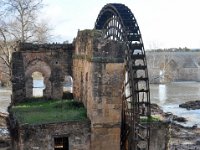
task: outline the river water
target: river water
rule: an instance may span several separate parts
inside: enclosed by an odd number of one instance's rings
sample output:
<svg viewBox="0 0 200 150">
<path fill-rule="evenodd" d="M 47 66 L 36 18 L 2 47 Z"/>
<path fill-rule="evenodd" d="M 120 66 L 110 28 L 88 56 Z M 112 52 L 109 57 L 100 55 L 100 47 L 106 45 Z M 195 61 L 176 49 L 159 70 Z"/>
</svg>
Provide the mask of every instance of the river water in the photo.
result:
<svg viewBox="0 0 200 150">
<path fill-rule="evenodd" d="M 184 108 L 179 108 L 179 104 L 189 101 L 198 100 L 200 100 L 200 82 L 172 82 L 174 83 L 162 84 L 152 84 L 150 85 L 151 95 L 151 102 L 154 103 L 158 104 L 164 111 L 165 112 L 170 112 L 174 114 L 175 115 L 186 118 L 188 121 L 184 124 L 181 125 L 188 126 L 192 126 L 196 124 L 199 128 L 200 126 L 200 110 L 188 110 Z"/>
<path fill-rule="evenodd" d="M 172 82 L 174 83 L 162 84 L 150 84 L 150 86 L 151 102 L 154 103 L 158 104 L 165 112 L 171 112 L 175 115 L 183 117 L 185 117 L 188 121 L 187 123 L 182 125 L 191 126 L 195 124 L 197 124 L 200 128 L 200 110 L 187 110 L 183 108 L 179 108 L 179 104 L 183 103 L 187 101 L 196 100 L 200 100 L 200 82 Z M 6 113 L 7 111 L 7 107 L 9 106 L 10 102 L 11 90 L 9 89 L 4 88 L 0 88 L 0 112 L 2 112 Z M 34 89 L 36 93 L 36 95 L 39 94 L 40 96 L 42 89 L 43 91 L 44 87 L 43 84 L 37 84 L 36 89 Z"/>
</svg>

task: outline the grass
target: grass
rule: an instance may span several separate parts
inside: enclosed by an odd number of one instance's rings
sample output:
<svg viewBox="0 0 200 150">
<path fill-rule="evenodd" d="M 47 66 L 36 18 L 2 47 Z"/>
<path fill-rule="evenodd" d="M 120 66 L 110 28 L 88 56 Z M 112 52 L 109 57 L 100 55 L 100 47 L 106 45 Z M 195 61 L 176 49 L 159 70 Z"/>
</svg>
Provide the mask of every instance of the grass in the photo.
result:
<svg viewBox="0 0 200 150">
<path fill-rule="evenodd" d="M 157 116 L 151 116 L 149 117 L 141 117 L 140 120 L 142 123 L 146 123 L 155 122 L 159 122 L 161 119 Z"/>
<path fill-rule="evenodd" d="M 83 105 L 82 103 L 71 100 L 51 100 L 49 101 L 44 101 L 38 102 L 40 101 L 34 102 L 26 102 L 15 105 L 17 106 L 12 106 L 11 111 L 16 118 L 19 122 L 21 124 L 35 124 L 54 123 L 58 122 L 77 121 L 82 121 L 87 119 L 86 110 Z"/>
</svg>

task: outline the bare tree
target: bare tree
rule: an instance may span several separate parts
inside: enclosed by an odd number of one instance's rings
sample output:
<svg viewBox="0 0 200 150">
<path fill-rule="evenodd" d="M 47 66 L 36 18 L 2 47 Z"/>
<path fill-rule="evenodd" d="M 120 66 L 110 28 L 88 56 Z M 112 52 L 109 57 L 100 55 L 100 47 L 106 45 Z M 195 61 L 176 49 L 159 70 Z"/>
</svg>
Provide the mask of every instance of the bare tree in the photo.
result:
<svg viewBox="0 0 200 150">
<path fill-rule="evenodd" d="M 42 0 L 3 0 L 4 6 L 4 11 L 7 16 L 9 16 L 9 20 L 7 19 L 4 20 L 8 20 L 7 25 L 7 33 L 8 31 L 10 35 L 12 35 L 15 40 L 18 40 L 22 42 L 36 42 L 40 41 L 38 38 L 38 34 L 44 33 L 46 34 L 49 29 L 47 25 L 43 22 L 44 23 L 40 23 L 38 20 L 38 17 L 40 13 L 40 9 L 43 7 Z M 47 35 L 45 41 L 49 40 L 48 39 Z M 42 33 L 41 31 L 42 28 Z"/>
<path fill-rule="evenodd" d="M 0 9 L 0 64 L 1 62 L 0 68 L 0 72 L 5 72 L 5 74 L 10 75 L 11 75 L 11 57 L 12 53 L 15 49 L 16 43 L 16 41 L 25 42 L 45 43 L 49 41 L 50 30 L 47 24 L 47 23 L 39 21 L 38 16 L 39 18 L 40 11 L 43 7 L 42 0 L 1 0 Z"/>
<path fill-rule="evenodd" d="M 42 22 L 36 25 L 38 26 L 35 27 L 34 34 L 35 32 L 34 39 L 36 39 L 32 42 L 40 43 L 40 44 L 49 42 L 50 41 L 52 36 L 50 34 L 51 29 L 49 27 L 44 20 L 43 22 Z"/>
<path fill-rule="evenodd" d="M 12 40 L 7 41 L 7 37 L 9 36 L 6 31 L 5 29 L 0 27 L 0 72 L 6 76 L 10 76 L 11 74 L 11 66 L 12 52 L 14 51 L 15 47 L 15 42 L 10 41 Z"/>
<path fill-rule="evenodd" d="M 172 81 L 175 79 L 177 72 L 177 67 L 178 67 L 175 61 L 174 62 L 175 57 L 175 53 L 166 49 L 159 49 L 157 50 L 152 50 L 148 52 L 148 51 L 146 52 L 147 56 L 149 72 L 150 78 L 150 82 L 153 83 L 163 83 Z"/>
</svg>

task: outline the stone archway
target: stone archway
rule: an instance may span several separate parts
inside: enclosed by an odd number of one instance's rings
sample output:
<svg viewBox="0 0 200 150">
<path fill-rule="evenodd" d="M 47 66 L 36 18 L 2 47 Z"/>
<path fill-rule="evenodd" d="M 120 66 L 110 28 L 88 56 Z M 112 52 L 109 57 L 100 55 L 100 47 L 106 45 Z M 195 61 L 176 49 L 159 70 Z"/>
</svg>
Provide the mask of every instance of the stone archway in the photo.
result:
<svg viewBox="0 0 200 150">
<path fill-rule="evenodd" d="M 61 99 L 63 95 L 63 82 L 66 75 L 72 75 L 72 55 L 75 47 L 71 44 L 42 44 L 22 43 L 18 43 L 18 51 L 13 53 L 12 58 L 13 63 L 12 68 L 12 89 L 13 93 L 12 98 L 13 103 L 16 103 L 26 101 L 27 98 L 31 98 L 33 94 L 33 80 L 32 76 L 33 72 L 40 72 L 44 78 L 44 82 L 45 88 L 43 92 L 43 99 Z"/>
<path fill-rule="evenodd" d="M 32 74 L 35 72 L 40 72 L 44 78 L 44 82 L 45 88 L 43 92 L 43 96 L 46 98 L 51 98 L 51 83 L 49 79 L 50 79 L 51 73 L 51 69 L 49 65 L 45 62 L 40 60 L 35 60 L 28 64 L 26 71 L 25 69 L 25 81 L 26 97 L 28 98 L 32 98 L 33 96 L 33 90 L 32 92 L 33 86 L 33 81 Z"/>
</svg>

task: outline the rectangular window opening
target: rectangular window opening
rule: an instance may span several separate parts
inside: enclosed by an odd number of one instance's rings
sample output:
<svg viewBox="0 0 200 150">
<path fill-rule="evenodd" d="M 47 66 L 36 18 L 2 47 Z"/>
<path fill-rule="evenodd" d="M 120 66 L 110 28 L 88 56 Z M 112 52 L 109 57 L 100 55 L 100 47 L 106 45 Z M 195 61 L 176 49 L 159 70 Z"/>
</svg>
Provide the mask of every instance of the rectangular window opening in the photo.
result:
<svg viewBox="0 0 200 150">
<path fill-rule="evenodd" d="M 69 142 L 68 137 L 55 137 L 54 140 L 54 150 L 69 150 Z"/>
</svg>

